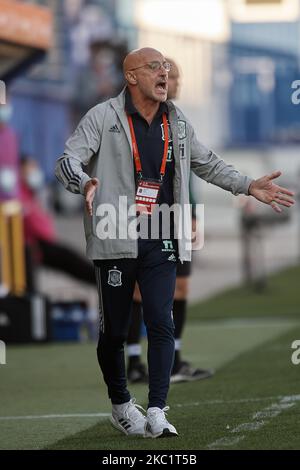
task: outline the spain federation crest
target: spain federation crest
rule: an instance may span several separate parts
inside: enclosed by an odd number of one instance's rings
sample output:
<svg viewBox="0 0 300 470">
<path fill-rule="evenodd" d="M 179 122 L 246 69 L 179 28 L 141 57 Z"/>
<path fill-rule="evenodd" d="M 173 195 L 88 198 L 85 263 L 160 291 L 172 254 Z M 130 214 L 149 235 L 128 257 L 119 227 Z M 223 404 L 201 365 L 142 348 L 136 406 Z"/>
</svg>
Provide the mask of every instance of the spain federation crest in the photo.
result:
<svg viewBox="0 0 300 470">
<path fill-rule="evenodd" d="M 182 120 L 178 120 L 178 137 L 180 140 L 186 138 L 186 122 Z"/>
<path fill-rule="evenodd" d="M 121 280 L 122 273 L 120 270 L 116 269 L 116 266 L 114 266 L 114 268 L 108 271 L 108 284 L 114 287 L 117 287 L 122 285 L 122 278 Z"/>
</svg>

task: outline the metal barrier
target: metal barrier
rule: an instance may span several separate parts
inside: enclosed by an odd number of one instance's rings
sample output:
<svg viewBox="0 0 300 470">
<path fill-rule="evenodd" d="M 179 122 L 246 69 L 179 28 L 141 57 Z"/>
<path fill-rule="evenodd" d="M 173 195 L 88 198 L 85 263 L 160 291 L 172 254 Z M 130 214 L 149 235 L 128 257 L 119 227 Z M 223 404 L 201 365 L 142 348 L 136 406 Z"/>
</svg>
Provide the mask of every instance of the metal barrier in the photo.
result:
<svg viewBox="0 0 300 470">
<path fill-rule="evenodd" d="M 242 244 L 242 260 L 244 277 L 245 283 L 253 287 L 258 292 L 263 291 L 267 285 L 267 270 L 263 247 L 265 234 L 264 229 L 268 227 L 284 223 L 289 222 L 291 216 L 287 209 L 279 215 L 268 206 L 261 204 L 253 198 L 248 198 L 244 197 L 240 215 L 241 240 Z"/>
<path fill-rule="evenodd" d="M 0 204 L 0 282 L 3 291 L 9 293 L 20 296 L 26 291 L 25 257 L 23 228 L 22 211 L 22 206 L 17 200 L 12 200 Z"/>
</svg>

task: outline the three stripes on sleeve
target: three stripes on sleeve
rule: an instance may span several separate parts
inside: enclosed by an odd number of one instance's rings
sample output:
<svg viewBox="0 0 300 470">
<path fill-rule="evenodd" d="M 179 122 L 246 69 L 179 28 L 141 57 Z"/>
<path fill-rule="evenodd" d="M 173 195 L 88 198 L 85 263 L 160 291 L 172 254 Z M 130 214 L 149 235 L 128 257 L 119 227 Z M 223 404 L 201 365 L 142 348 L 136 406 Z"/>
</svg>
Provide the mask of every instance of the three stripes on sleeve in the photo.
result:
<svg viewBox="0 0 300 470">
<path fill-rule="evenodd" d="M 71 164 L 71 159 L 63 156 L 60 162 L 60 167 L 61 173 L 60 175 L 63 181 L 65 187 L 74 193 L 80 193 L 80 187 L 81 177 L 78 173 L 78 165 L 76 164 L 74 169 L 74 167 L 73 158 Z M 83 173 L 81 165 L 80 166 L 80 172 Z"/>
</svg>

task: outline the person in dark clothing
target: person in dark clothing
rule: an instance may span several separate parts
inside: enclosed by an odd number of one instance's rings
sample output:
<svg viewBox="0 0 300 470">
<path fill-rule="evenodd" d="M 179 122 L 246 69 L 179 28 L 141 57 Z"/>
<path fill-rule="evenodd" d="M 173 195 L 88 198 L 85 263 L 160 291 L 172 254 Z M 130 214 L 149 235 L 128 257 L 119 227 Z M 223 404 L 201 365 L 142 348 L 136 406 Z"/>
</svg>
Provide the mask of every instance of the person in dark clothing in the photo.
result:
<svg viewBox="0 0 300 470">
<path fill-rule="evenodd" d="M 181 339 L 186 321 L 189 280 L 191 274 L 192 262 L 186 261 L 183 263 L 178 263 L 177 267 L 175 293 L 174 292 L 173 312 L 175 344 L 175 351 L 173 367 L 172 368 L 170 382 L 175 383 L 198 380 L 211 377 L 214 374 L 212 369 L 195 368 L 188 362 L 181 357 Z M 142 322 L 142 302 L 140 292 L 136 283 L 134 292 L 130 327 L 127 340 L 127 374 L 128 380 L 132 383 L 148 383 L 148 374 L 146 366 L 141 359 L 141 355 L 142 351 L 140 342 L 141 338 Z M 178 96 L 180 75 L 178 65 L 171 59 L 165 58 L 172 66 L 168 76 L 168 99 L 175 100 Z M 190 187 L 190 199 L 192 206 L 192 229 L 194 234 L 196 229 L 196 220 L 195 205 L 192 192 Z"/>
<path fill-rule="evenodd" d="M 23 220 L 25 240 L 26 266 L 27 290 L 32 292 L 36 290 L 35 273 L 36 266 L 42 266 L 63 272 L 80 281 L 96 286 L 94 268 L 92 263 L 74 249 L 59 241 L 56 232 L 52 215 L 43 208 L 38 197 L 39 190 L 42 189 L 44 182 L 43 174 L 37 162 L 31 156 L 22 156 L 20 163 L 20 198 L 23 209 Z"/>
<path fill-rule="evenodd" d="M 130 52 L 124 60 L 124 73 L 127 85 L 119 95 L 95 106 L 83 118 L 67 142 L 64 153 L 57 161 L 56 174 L 67 190 L 85 196 L 85 228 L 88 257 L 94 261 L 99 297 L 100 328 L 97 357 L 112 405 L 111 424 L 124 434 L 156 438 L 178 436 L 177 430 L 166 418 L 166 404 L 174 355 L 174 328 L 172 313 L 177 263 L 191 260 L 191 239 L 188 184 L 191 170 L 199 177 L 235 194 L 249 194 L 279 212 L 279 205 L 290 207 L 294 202 L 292 193 L 272 182 L 281 175 L 279 171 L 255 180 L 243 175 L 198 141 L 193 128 L 180 109 L 167 99 L 167 79 L 171 66 L 160 52 L 152 48 L 145 48 Z M 134 285 L 138 281 L 143 303 L 148 340 L 149 395 L 146 416 L 139 409 L 127 388 L 124 347 L 128 332 Z M 156 219 L 164 207 L 166 217 Z M 147 224 L 151 231 L 151 238 L 146 233 Z M 174 201 L 176 213 L 169 206 Z M 156 234 L 152 238 L 152 228 Z"/>
</svg>

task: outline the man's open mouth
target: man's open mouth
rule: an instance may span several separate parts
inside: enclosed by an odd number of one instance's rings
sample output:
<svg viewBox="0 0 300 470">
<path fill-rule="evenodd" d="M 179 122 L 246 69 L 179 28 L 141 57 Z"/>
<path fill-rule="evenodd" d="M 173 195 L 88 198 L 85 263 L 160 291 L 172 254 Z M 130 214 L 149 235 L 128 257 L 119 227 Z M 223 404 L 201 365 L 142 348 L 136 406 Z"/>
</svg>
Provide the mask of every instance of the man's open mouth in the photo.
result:
<svg viewBox="0 0 300 470">
<path fill-rule="evenodd" d="M 165 93 L 167 90 L 167 82 L 161 81 L 159 82 L 155 85 L 156 90 L 159 92 Z"/>
</svg>

